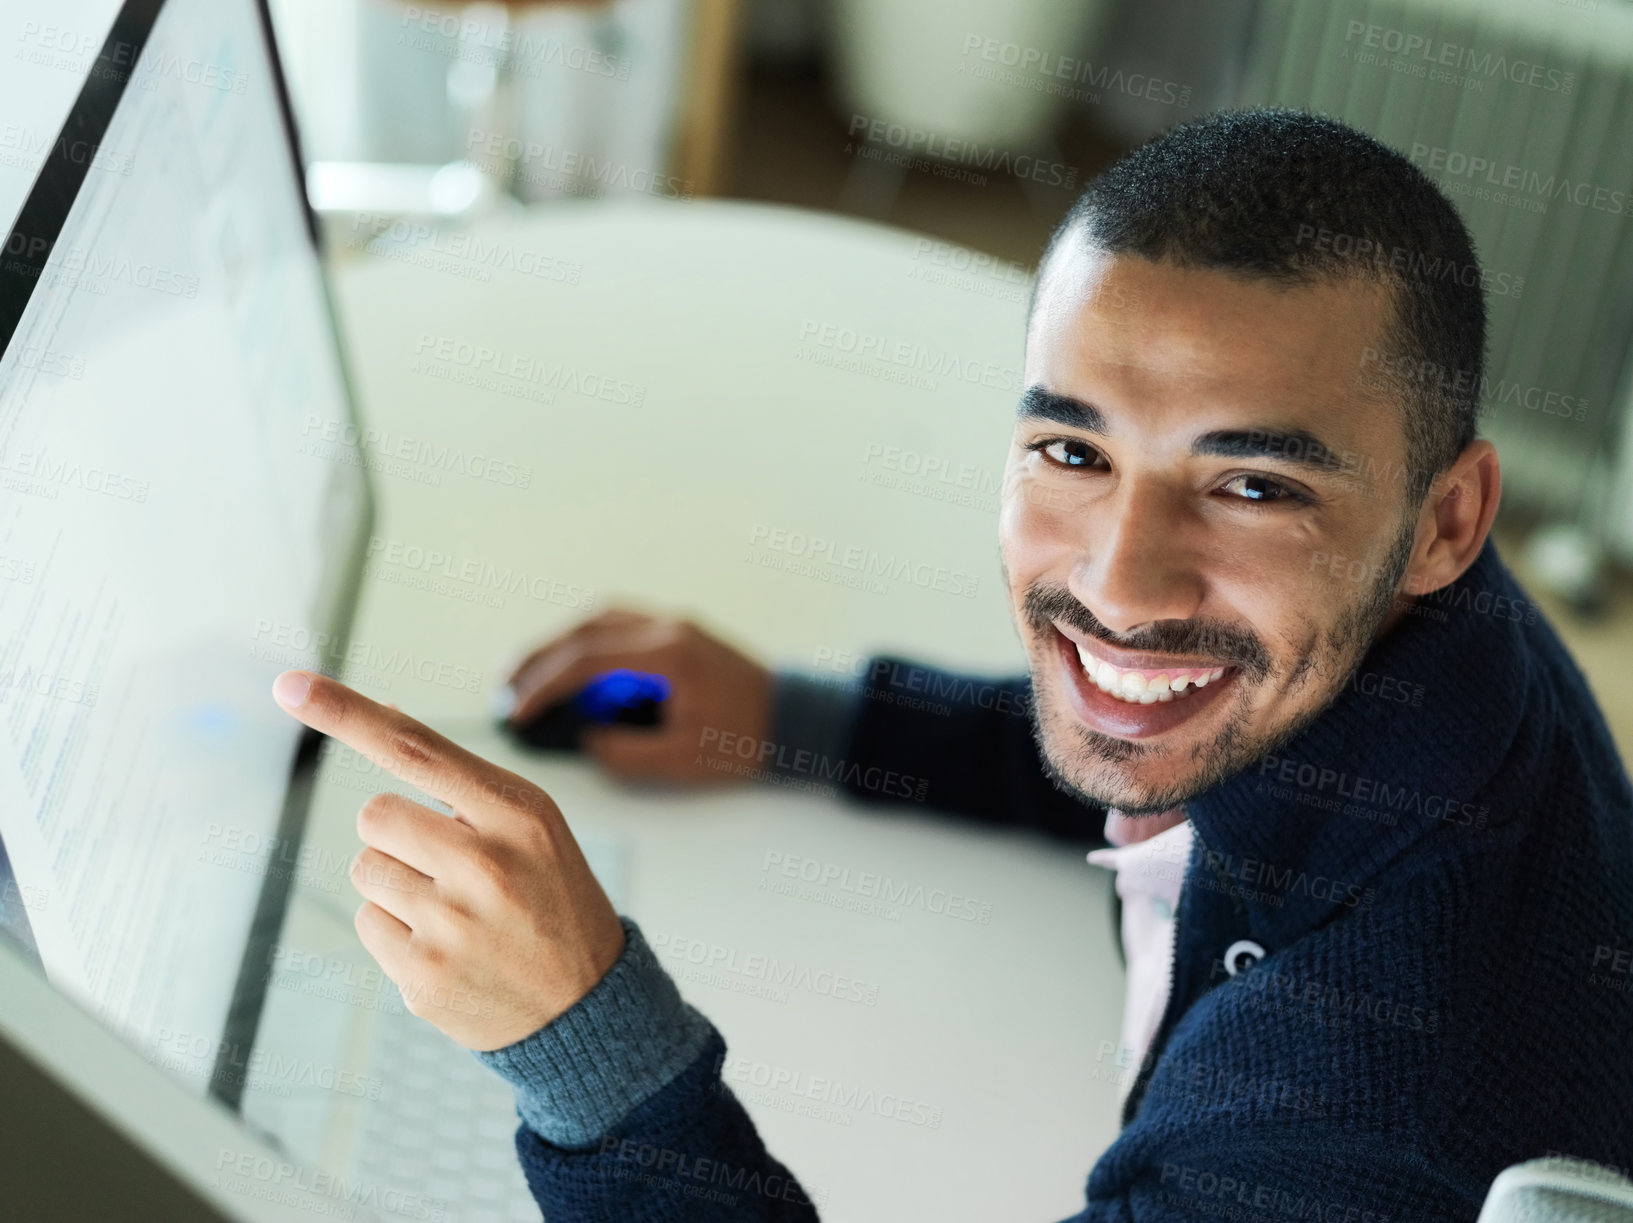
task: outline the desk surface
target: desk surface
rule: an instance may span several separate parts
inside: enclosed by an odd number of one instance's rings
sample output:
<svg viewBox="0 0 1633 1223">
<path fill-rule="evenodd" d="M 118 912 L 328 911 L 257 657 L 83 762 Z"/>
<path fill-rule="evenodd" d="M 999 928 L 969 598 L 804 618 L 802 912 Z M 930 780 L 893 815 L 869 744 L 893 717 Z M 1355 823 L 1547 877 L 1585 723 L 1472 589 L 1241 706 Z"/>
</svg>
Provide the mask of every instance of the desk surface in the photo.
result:
<svg viewBox="0 0 1633 1223">
<path fill-rule="evenodd" d="M 741 1078 L 735 1083 L 771 1148 L 827 1200 L 826 1220 L 1056 1218 L 1080 1208 L 1083 1177 L 1116 1130 L 1117 1074 L 1106 1053 L 1118 1038 L 1123 982 L 1108 921 L 1107 878 L 1068 847 L 914 815 L 883 815 L 765 787 L 666 797 L 614 785 L 575 762 L 519 756 L 484 726 L 497 657 L 617 599 L 691 612 L 764 657 L 809 666 L 887 646 L 971 669 L 1015 670 L 1024 664 L 1005 609 L 995 547 L 997 485 L 1018 385 L 1026 283 L 894 230 L 784 209 L 726 204 L 560 207 L 352 261 L 336 277 L 342 320 L 375 457 L 381 514 L 356 628 L 360 684 L 548 787 L 577 828 L 627 845 L 625 907 L 653 939 L 688 954 L 668 961 L 687 996 L 723 1030 Z M 325 770 L 309 834 L 316 845 L 349 855 L 358 792 Z M 864 873 L 887 877 L 901 902 L 878 912 L 852 907 Z M 766 867 L 797 856 L 849 881 L 811 888 Z M 799 966 L 793 986 L 766 991 L 748 961 L 757 954 Z M 834 997 L 833 978 L 850 978 L 871 1003 Z M 964 899 L 975 920 L 941 912 L 944 893 Z M 414 678 L 381 662 L 395 652 L 415 658 Z"/>
</svg>

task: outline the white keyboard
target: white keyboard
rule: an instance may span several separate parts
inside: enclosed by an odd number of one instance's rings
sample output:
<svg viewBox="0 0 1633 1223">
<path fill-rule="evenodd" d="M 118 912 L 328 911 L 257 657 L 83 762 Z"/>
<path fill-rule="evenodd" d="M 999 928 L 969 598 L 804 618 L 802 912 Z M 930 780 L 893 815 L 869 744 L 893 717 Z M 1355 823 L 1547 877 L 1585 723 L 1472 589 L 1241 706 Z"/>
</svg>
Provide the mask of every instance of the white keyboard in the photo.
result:
<svg viewBox="0 0 1633 1223">
<path fill-rule="evenodd" d="M 381 1011 L 375 1028 L 368 1074 L 382 1085 L 380 1099 L 367 1110 L 357 1137 L 354 1174 L 359 1181 L 378 1187 L 377 1206 L 381 1217 L 427 1218 L 452 1223 L 538 1223 L 542 1216 L 527 1187 L 515 1153 L 514 1135 L 519 1123 L 510 1086 L 431 1025 L 405 1012 Z"/>
</svg>

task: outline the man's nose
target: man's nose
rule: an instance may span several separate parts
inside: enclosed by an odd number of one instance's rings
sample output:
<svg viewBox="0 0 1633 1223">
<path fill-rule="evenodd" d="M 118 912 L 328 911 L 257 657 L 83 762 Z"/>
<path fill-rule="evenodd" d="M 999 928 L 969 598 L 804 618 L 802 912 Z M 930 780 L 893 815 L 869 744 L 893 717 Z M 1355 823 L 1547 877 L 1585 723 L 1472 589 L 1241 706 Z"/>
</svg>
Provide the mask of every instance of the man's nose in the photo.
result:
<svg viewBox="0 0 1633 1223">
<path fill-rule="evenodd" d="M 1150 484 L 1141 487 L 1126 482 L 1104 516 L 1086 523 L 1079 545 L 1080 553 L 1067 584 L 1072 593 L 1112 631 L 1123 635 L 1156 621 L 1190 619 L 1196 615 L 1204 595 L 1203 577 L 1186 544 L 1188 522 L 1170 492 Z"/>
</svg>

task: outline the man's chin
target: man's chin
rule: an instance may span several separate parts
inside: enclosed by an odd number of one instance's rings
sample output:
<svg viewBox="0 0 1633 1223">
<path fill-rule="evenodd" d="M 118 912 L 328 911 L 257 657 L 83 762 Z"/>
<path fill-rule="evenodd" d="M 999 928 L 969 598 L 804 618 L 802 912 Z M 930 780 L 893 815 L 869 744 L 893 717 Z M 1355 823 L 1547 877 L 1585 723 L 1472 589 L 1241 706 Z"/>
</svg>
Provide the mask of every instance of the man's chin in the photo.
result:
<svg viewBox="0 0 1633 1223">
<path fill-rule="evenodd" d="M 1325 709 L 1330 700 L 1303 712 L 1268 735 L 1250 736 L 1233 724 L 1205 747 L 1182 744 L 1158 747 L 1102 737 L 1070 723 L 1064 731 L 1057 721 L 1044 731 L 1034 706 L 1033 735 L 1048 774 L 1057 787 L 1094 806 L 1114 808 L 1130 817 L 1158 814 L 1186 804 L 1232 778 L 1292 740 Z"/>
<path fill-rule="evenodd" d="M 1127 759 L 1107 759 L 1108 755 L 1119 758 L 1124 754 L 1114 748 L 1110 753 L 1075 743 L 1068 746 L 1055 742 L 1055 736 L 1034 725 L 1034 734 L 1046 771 L 1056 787 L 1093 806 L 1113 808 L 1129 816 L 1157 814 L 1182 804 L 1205 788 L 1202 778 L 1173 777 L 1149 752 L 1136 748 Z"/>
<path fill-rule="evenodd" d="M 1183 805 L 1202 791 L 1203 787 L 1177 779 L 1158 784 L 1128 778 L 1110 779 L 1103 776 L 1074 779 L 1062 776 L 1058 769 L 1050 769 L 1057 784 L 1093 806 L 1112 808 L 1127 816 L 1136 817 L 1157 815 Z"/>
<path fill-rule="evenodd" d="M 1034 706 L 1033 735 L 1047 773 L 1056 787 L 1091 805 L 1115 809 L 1132 817 L 1162 813 L 1187 803 L 1252 763 L 1260 754 L 1240 734 L 1228 733 L 1202 751 L 1190 744 L 1147 744 L 1101 736 L 1074 722 L 1049 718 L 1047 730 L 1040 719 L 1048 716 Z"/>
<path fill-rule="evenodd" d="M 1101 805 L 1113 808 L 1122 815 L 1134 819 L 1154 817 L 1184 806 L 1191 796 L 1171 802 L 1164 802 L 1143 806 L 1133 806 L 1128 803 L 1109 803 Z"/>
</svg>

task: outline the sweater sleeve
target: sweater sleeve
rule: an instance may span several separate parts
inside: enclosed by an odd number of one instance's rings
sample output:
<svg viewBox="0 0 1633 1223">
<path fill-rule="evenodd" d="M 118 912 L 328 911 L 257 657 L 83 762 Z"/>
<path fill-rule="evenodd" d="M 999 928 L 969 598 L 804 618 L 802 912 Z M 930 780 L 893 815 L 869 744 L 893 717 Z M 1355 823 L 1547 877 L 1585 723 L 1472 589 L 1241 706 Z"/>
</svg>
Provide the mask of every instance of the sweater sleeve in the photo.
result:
<svg viewBox="0 0 1633 1223">
<path fill-rule="evenodd" d="M 1055 786 L 1033 738 L 1029 677 L 987 678 L 955 674 L 890 656 L 872 657 L 861 676 L 830 679 L 783 670 L 774 675 L 772 738 L 778 743 L 806 751 L 797 759 L 825 761 L 851 799 L 876 805 L 922 805 L 947 814 L 984 822 L 1039 830 L 1062 839 L 1102 845 L 1105 810 Z"/>
<path fill-rule="evenodd" d="M 523 1124 L 515 1137 L 518 1154 L 532 1194 L 551 1223 L 627 1220 L 631 1223 L 809 1223 L 817 1218 L 815 1204 L 793 1176 L 767 1152 L 744 1109 L 721 1080 L 725 1043 L 710 1023 L 683 1000 L 634 923 L 625 918 L 625 950 L 597 987 L 555 1021 L 513 1045 L 476 1056 L 512 1083 Z"/>
</svg>

